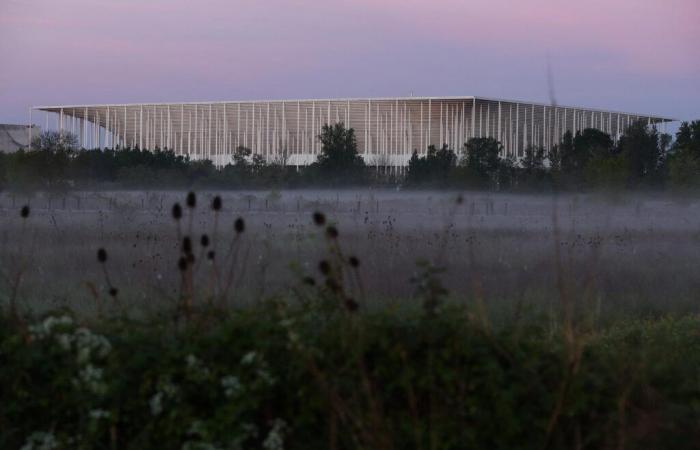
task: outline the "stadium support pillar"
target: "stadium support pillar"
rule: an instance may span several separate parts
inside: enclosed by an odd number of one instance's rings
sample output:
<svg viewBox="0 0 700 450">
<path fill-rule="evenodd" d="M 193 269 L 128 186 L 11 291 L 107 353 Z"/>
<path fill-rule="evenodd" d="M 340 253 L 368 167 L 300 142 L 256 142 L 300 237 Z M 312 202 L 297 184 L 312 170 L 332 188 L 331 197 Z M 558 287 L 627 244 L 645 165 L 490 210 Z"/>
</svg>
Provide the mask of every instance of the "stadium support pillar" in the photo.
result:
<svg viewBox="0 0 700 450">
<path fill-rule="evenodd" d="M 143 151 L 143 106 L 140 107 L 139 122 L 139 149 Z"/>
<path fill-rule="evenodd" d="M 498 140 L 502 145 L 502 102 L 498 101 L 498 130 L 497 134 L 498 136 Z"/>
<path fill-rule="evenodd" d="M 515 157 L 519 157 L 520 141 L 520 135 L 519 130 L 520 132 L 519 121 L 519 112 L 520 106 L 519 108 L 520 103 L 516 103 L 516 126 L 515 147 Z"/>
<path fill-rule="evenodd" d="M 476 98 L 472 98 L 472 104 L 471 125 L 471 138 L 475 138 L 475 124 L 476 104 Z"/>
<path fill-rule="evenodd" d="M 112 141 L 111 137 L 110 126 L 110 109 L 111 108 L 107 107 L 106 116 L 105 137 L 106 142 L 105 145 L 107 148 L 111 148 Z"/>
<path fill-rule="evenodd" d="M 212 150 L 212 104 L 209 105 L 208 126 L 208 132 L 206 148 L 207 152 L 207 158 L 211 160 Z"/>
<path fill-rule="evenodd" d="M 32 109 L 30 106 L 29 111 L 29 118 L 28 137 L 28 149 L 32 150 L 31 149 L 32 145 Z"/>
<path fill-rule="evenodd" d="M 427 147 L 431 145 L 432 141 L 431 140 L 432 117 L 431 119 L 432 113 L 432 108 L 431 99 L 429 99 L 428 102 L 428 124 L 427 141 L 427 145 L 425 150 L 427 151 Z"/>
</svg>

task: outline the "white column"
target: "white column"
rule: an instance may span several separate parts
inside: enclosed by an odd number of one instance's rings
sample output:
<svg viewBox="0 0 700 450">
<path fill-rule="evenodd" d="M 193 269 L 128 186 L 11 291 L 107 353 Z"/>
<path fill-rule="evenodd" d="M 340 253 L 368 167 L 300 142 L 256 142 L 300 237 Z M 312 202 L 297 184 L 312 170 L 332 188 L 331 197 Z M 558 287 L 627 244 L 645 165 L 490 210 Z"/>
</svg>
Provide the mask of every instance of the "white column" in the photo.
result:
<svg viewBox="0 0 700 450">
<path fill-rule="evenodd" d="M 431 137 L 432 121 L 432 99 L 429 99 L 428 102 L 428 131 L 427 135 L 428 135 L 427 145 L 425 149 L 424 148 L 424 152 L 427 151 L 427 147 L 431 145 L 432 143 Z"/>
<path fill-rule="evenodd" d="M 32 120 L 32 109 L 30 106 L 29 111 L 29 118 L 28 137 L 28 149 L 31 150 L 32 146 L 32 125 L 33 127 Z"/>
<path fill-rule="evenodd" d="M 498 141 L 502 144 L 502 102 L 499 101 L 498 104 L 498 134 L 497 132 L 498 137 Z"/>
<path fill-rule="evenodd" d="M 139 149 L 143 151 L 143 105 L 140 106 L 139 123 Z"/>
<path fill-rule="evenodd" d="M 473 98 L 472 101 L 471 125 L 471 133 L 470 138 L 473 138 L 472 139 L 476 137 L 475 134 L 476 131 L 475 126 L 476 104 L 476 98 Z"/>
</svg>

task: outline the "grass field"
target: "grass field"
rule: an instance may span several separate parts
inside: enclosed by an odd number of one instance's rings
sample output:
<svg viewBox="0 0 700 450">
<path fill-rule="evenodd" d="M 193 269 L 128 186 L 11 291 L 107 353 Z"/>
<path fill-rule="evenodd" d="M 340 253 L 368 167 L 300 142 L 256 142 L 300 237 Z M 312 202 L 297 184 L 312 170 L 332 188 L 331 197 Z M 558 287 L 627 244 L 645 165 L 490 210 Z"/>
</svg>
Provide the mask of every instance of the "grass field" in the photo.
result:
<svg viewBox="0 0 700 450">
<path fill-rule="evenodd" d="M 525 196 L 468 193 L 287 191 L 222 193 L 222 209 L 212 210 L 213 193 L 198 193 L 195 208 L 188 208 L 184 192 L 97 192 L 27 197 L 2 195 L 2 323 L 0 329 L 0 448 L 288 448 L 292 449 L 635 448 L 697 448 L 700 437 L 700 326 L 697 279 L 700 202 L 669 197 Z M 181 204 L 182 218 L 173 218 L 173 203 Z M 20 207 L 29 203 L 29 217 L 21 218 Z"/>
<path fill-rule="evenodd" d="M 417 260 L 425 260 L 445 269 L 441 281 L 457 297 L 485 296 L 494 304 L 524 302 L 558 294 L 557 274 L 562 272 L 571 292 L 588 292 L 602 310 L 677 311 L 694 310 L 700 283 L 696 270 L 700 263 L 700 201 L 666 197 L 571 195 L 558 197 L 465 193 L 461 205 L 455 201 L 459 193 L 370 191 L 223 192 L 223 209 L 215 216 L 209 207 L 213 193 L 200 193 L 198 207 L 184 219 L 182 233 L 191 232 L 196 243 L 204 233 L 225 252 L 235 234 L 232 229 L 234 218 L 242 216 L 248 227 L 238 243 L 237 290 L 232 302 L 247 303 L 284 290 L 301 272 L 313 275 L 324 244 L 311 221 L 311 212 L 323 210 L 340 231 L 343 248 L 361 259 L 360 275 L 371 302 L 403 300 L 415 291 L 409 280 L 415 274 Z M 132 302 L 135 308 L 176 295 L 179 288 L 177 228 L 170 212 L 174 202 L 184 202 L 184 192 L 86 192 L 50 196 L 38 194 L 32 198 L 3 194 L 0 198 L 0 256 L 6 281 L 14 276 L 19 261 L 27 265 L 16 295 L 37 310 L 65 306 L 89 311 L 94 308 L 93 293 L 86 283 L 104 289 L 102 269 L 95 261 L 96 248 L 103 247 L 109 252 L 113 283 L 122 291 L 122 302 Z M 31 208 L 31 216 L 23 221 L 18 210 L 27 202 Z M 199 280 L 199 286 L 208 282 L 205 276 Z M 5 293 L 11 283 L 0 286 Z M 214 218 L 218 219 L 214 237 Z"/>
</svg>

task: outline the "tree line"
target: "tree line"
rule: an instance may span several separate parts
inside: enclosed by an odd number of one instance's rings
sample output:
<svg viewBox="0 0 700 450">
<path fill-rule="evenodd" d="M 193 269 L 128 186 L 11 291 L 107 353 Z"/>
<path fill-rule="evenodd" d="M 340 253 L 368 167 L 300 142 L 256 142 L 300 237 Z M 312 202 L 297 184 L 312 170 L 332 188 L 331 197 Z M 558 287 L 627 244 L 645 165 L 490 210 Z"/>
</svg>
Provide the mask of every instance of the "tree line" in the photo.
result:
<svg viewBox="0 0 700 450">
<path fill-rule="evenodd" d="M 460 149 L 430 146 L 423 155 L 415 151 L 401 176 L 366 165 L 359 153 L 354 130 L 340 123 L 323 127 L 320 136 L 321 150 L 314 164 L 301 167 L 288 166 L 284 160 L 269 162 L 246 147 L 235 148 L 231 163 L 218 169 L 209 160 L 192 160 L 167 149 L 142 150 L 138 148 L 79 150 L 76 135 L 47 131 L 35 137 L 30 150 L 0 154 L 0 189 L 64 189 L 108 186 L 132 188 L 171 187 L 254 188 L 324 186 L 365 186 L 444 187 L 501 190 L 627 188 L 700 187 L 700 121 L 681 124 L 674 140 L 641 122 L 632 124 L 616 143 L 609 134 L 593 129 L 586 129 L 575 134 L 569 132 L 549 151 L 537 146 L 527 146 L 521 158 L 503 157 L 503 145 L 494 138 L 472 138 Z"/>
<path fill-rule="evenodd" d="M 487 188 L 499 190 L 518 189 L 566 189 L 575 190 L 597 188 L 638 188 L 642 187 L 659 188 L 668 186 L 694 188 L 700 187 L 700 121 L 682 123 L 674 141 L 669 134 L 663 134 L 641 122 L 631 124 L 616 143 L 609 134 L 596 129 L 586 129 L 574 135 L 570 132 L 565 133 L 561 141 L 549 151 L 540 146 L 529 146 L 524 150 L 522 158 L 502 157 L 503 149 L 502 144 L 492 138 L 475 138 L 467 141 L 459 153 L 445 146 L 439 150 L 431 146 L 425 155 L 421 156 L 414 152 L 409 164 L 405 185 L 414 186 L 453 186 Z"/>
</svg>

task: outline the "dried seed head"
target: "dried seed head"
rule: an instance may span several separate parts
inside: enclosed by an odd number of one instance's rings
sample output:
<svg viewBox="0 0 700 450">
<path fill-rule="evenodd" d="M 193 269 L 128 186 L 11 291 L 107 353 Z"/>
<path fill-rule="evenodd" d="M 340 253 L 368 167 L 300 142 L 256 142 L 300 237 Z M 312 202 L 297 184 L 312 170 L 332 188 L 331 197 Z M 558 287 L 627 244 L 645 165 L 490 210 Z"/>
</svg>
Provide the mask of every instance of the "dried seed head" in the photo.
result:
<svg viewBox="0 0 700 450">
<path fill-rule="evenodd" d="M 319 264 L 319 269 L 322 274 L 326 276 L 330 275 L 331 268 L 330 263 L 326 260 L 322 260 Z"/>
<path fill-rule="evenodd" d="M 200 243 L 202 247 L 207 247 L 209 244 L 209 239 L 208 235 L 204 234 L 201 236 Z"/>
<path fill-rule="evenodd" d="M 302 279 L 302 280 L 304 284 L 311 286 L 315 286 L 316 282 L 314 278 L 309 276 L 307 276 Z"/>
<path fill-rule="evenodd" d="M 192 244 L 191 240 L 189 236 L 185 236 L 183 239 L 182 244 L 182 249 L 183 253 L 187 254 L 191 254 L 192 252 Z"/>
<path fill-rule="evenodd" d="M 337 228 L 331 225 L 326 228 L 326 236 L 331 239 L 336 239 L 338 236 L 338 232 Z"/>
<path fill-rule="evenodd" d="M 30 210 L 30 209 L 28 205 L 26 205 L 21 208 L 20 214 L 23 219 L 25 219 L 29 216 Z"/>
<path fill-rule="evenodd" d="M 348 260 L 349 264 L 354 268 L 356 268 L 358 267 L 360 263 L 358 258 L 354 256 L 350 256 Z"/>
<path fill-rule="evenodd" d="M 350 312 L 354 312 L 358 310 L 359 309 L 359 305 L 355 300 L 351 298 L 347 298 L 345 301 L 345 305 L 346 309 Z"/>
<path fill-rule="evenodd" d="M 239 234 L 243 232 L 245 229 L 245 223 L 243 219 L 239 217 L 235 220 L 234 224 L 234 228 L 235 232 Z"/>
<path fill-rule="evenodd" d="M 184 271 L 186 270 L 188 265 L 187 260 L 186 258 L 182 257 L 178 259 L 178 267 L 180 271 Z"/>
<path fill-rule="evenodd" d="M 212 209 L 215 211 L 220 211 L 222 207 L 222 201 L 221 197 L 217 195 L 218 196 L 215 196 L 212 202 Z"/>
<path fill-rule="evenodd" d="M 175 203 L 172 208 L 172 215 L 175 220 L 180 220 L 182 216 L 182 208 L 180 204 L 179 203 Z"/>
<path fill-rule="evenodd" d="M 190 191 L 187 195 L 186 199 L 186 203 L 187 207 L 191 208 L 195 208 L 196 204 L 196 196 L 194 192 Z"/>
<path fill-rule="evenodd" d="M 313 219 L 314 223 L 318 226 L 322 226 L 325 224 L 326 218 L 325 220 L 325 215 L 322 213 L 317 211 L 313 213 Z"/>
<path fill-rule="evenodd" d="M 211 250 L 207 253 L 207 256 L 208 260 L 213 261 L 215 258 L 215 251 Z"/>
<path fill-rule="evenodd" d="M 113 287 L 109 289 L 109 295 L 113 297 L 116 297 L 118 293 L 118 289 L 114 287 Z"/>
<path fill-rule="evenodd" d="M 104 248 L 100 248 L 97 252 L 97 256 L 98 262 L 103 263 L 105 263 L 107 259 L 107 253 L 105 249 Z"/>
</svg>

